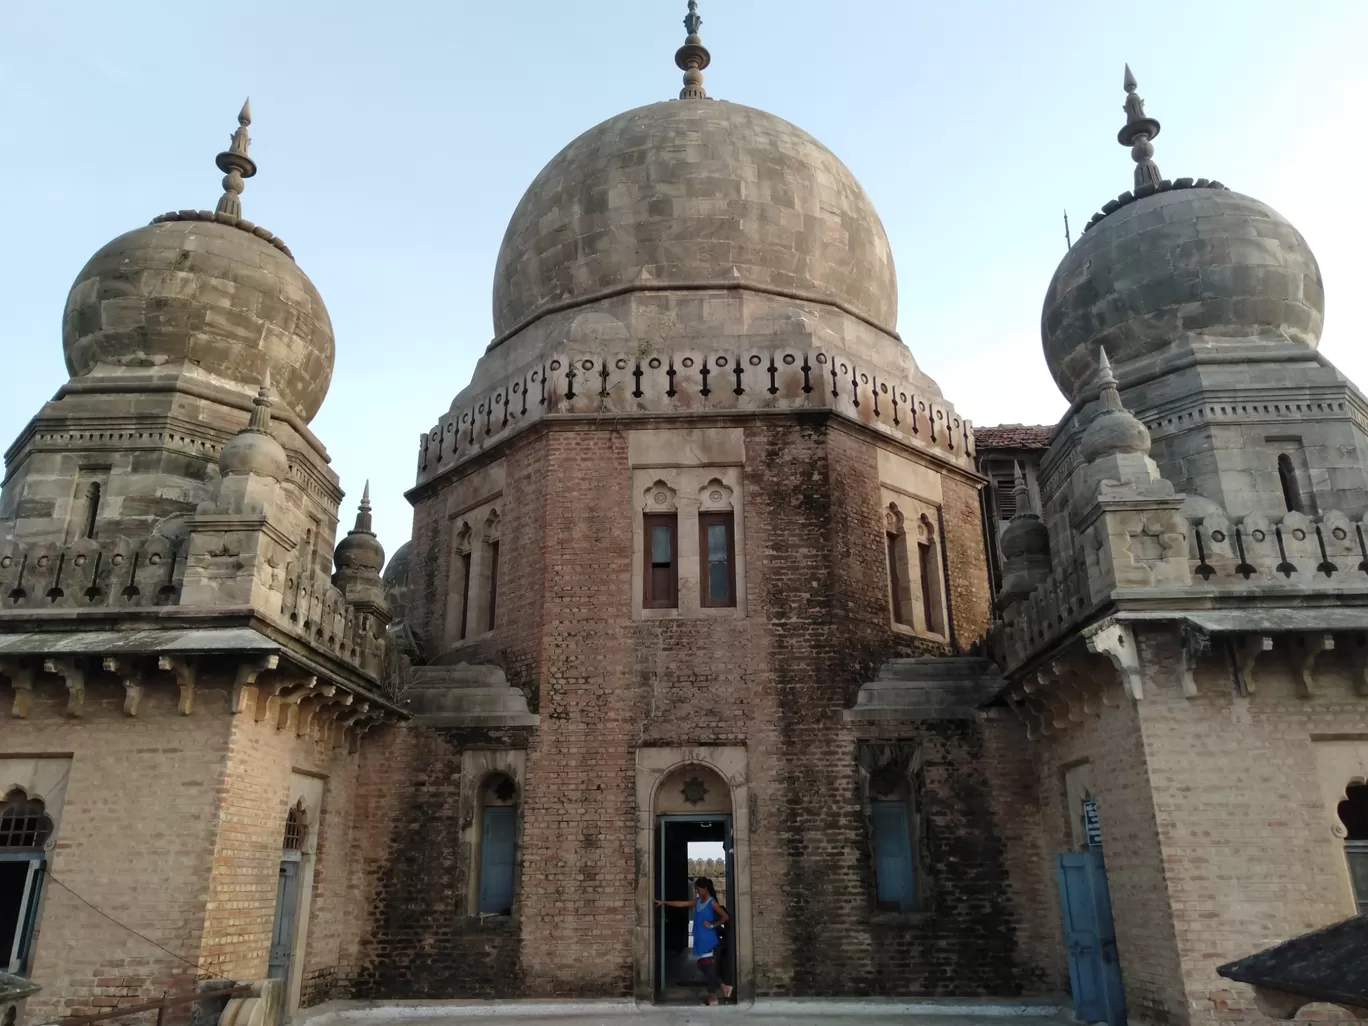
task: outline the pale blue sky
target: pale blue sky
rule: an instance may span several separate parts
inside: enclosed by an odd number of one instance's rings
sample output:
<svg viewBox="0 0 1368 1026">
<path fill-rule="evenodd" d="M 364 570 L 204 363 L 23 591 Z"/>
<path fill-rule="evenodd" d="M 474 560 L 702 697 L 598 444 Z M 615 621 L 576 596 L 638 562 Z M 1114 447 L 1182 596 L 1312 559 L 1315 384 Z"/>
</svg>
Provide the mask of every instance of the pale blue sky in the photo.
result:
<svg viewBox="0 0 1368 1026">
<path fill-rule="evenodd" d="M 0 305 L 4 312 L 0 444 L 7 445 L 65 378 L 59 324 L 67 288 L 89 255 L 107 240 L 170 208 L 212 207 L 221 190 L 212 157 L 225 146 L 243 97 L 251 95 L 257 176 L 246 184 L 244 215 L 284 237 L 328 303 L 339 344 L 331 394 L 314 424 L 347 488 L 345 527 L 366 476 L 372 478 L 380 537 L 391 553 L 408 535 L 417 438 L 449 404 L 491 336 L 490 283 L 497 247 L 518 197 L 544 163 L 580 131 L 624 109 L 676 95 L 684 0 L 504 0 L 500 3 L 330 0 L 195 2 L 180 0 L 6 0 L 0 4 L 0 130 L 5 138 Z M 845 160 L 873 198 L 890 236 L 899 274 L 901 335 L 950 400 L 977 424 L 1053 421 L 1065 407 L 1041 360 L 1037 321 L 1045 287 L 1064 249 L 1061 213 L 1067 207 L 1076 232 L 1102 203 L 1130 187 L 1132 161 L 1114 137 L 1122 122 L 1122 62 L 1131 62 L 1150 113 L 1163 122 L 1155 157 L 1165 177 L 1212 177 L 1267 202 L 1301 228 L 1319 257 L 1329 298 L 1322 351 L 1359 382 L 1368 382 L 1362 327 L 1368 319 L 1368 233 L 1360 124 L 1368 97 L 1368 4 L 1358 0 L 1150 0 L 1144 3 L 927 3 L 910 0 L 701 0 L 709 94 L 773 111 L 811 132 Z"/>
</svg>

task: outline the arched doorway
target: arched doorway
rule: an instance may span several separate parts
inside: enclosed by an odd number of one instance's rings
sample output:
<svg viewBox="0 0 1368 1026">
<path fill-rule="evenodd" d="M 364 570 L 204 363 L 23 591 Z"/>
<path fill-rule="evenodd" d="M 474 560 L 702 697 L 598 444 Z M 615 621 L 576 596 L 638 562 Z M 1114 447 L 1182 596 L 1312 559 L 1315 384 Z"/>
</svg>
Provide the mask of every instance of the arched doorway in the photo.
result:
<svg viewBox="0 0 1368 1026">
<path fill-rule="evenodd" d="M 701 876 L 712 880 L 722 903 L 734 917 L 736 901 L 732 788 L 714 768 L 702 763 L 684 763 L 662 776 L 655 790 L 653 808 L 655 826 L 652 863 L 653 897 L 671 901 L 693 899 L 695 879 Z M 664 1003 L 697 1003 L 705 992 L 705 983 L 692 954 L 692 910 L 665 906 L 653 910 L 654 1000 Z M 725 983 L 736 983 L 736 929 L 728 923 L 717 965 Z"/>
</svg>

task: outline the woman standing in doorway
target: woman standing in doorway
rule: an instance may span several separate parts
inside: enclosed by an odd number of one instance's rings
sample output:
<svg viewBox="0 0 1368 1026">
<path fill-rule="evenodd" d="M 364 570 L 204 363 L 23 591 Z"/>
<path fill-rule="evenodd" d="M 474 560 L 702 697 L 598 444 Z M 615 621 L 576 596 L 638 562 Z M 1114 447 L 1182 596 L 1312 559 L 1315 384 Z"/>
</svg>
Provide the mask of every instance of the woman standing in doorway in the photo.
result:
<svg viewBox="0 0 1368 1026">
<path fill-rule="evenodd" d="M 717 1005 L 719 990 L 723 998 L 730 998 L 733 988 L 720 980 L 717 961 L 719 953 L 719 931 L 721 926 L 729 921 L 728 913 L 718 900 L 712 879 L 700 876 L 695 882 L 696 899 L 692 902 L 687 900 L 656 900 L 656 906 L 693 908 L 693 954 L 707 982 L 708 992 L 707 1005 Z"/>
</svg>

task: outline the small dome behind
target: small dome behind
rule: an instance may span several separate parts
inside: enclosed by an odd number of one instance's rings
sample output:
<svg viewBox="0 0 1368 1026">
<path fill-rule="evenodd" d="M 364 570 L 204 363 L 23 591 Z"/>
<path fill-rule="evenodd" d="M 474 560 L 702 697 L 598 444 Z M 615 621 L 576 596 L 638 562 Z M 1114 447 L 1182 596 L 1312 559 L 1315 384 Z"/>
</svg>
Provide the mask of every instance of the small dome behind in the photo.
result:
<svg viewBox="0 0 1368 1026">
<path fill-rule="evenodd" d="M 744 283 L 793 293 L 844 308 L 892 332 L 897 316 L 896 276 L 887 238 L 877 213 L 859 183 L 835 155 L 807 133 L 772 114 L 724 101 L 691 98 L 654 104 L 621 113 L 586 132 L 563 149 L 532 182 L 511 218 L 498 258 L 493 293 L 495 335 L 503 337 L 533 315 L 556 305 L 639 284 L 657 287 Z"/>
<path fill-rule="evenodd" d="M 1153 138 L 1160 134 L 1159 122 L 1146 114 L 1129 66 L 1124 75 L 1126 123 L 1117 136 L 1135 161 L 1134 190 L 1105 205 L 1061 262 L 1052 279 L 1042 309 L 1041 332 L 1046 361 L 1061 391 L 1074 400 L 1096 377 L 1102 346 L 1118 368 L 1157 354 L 1176 342 L 1201 338 L 1290 342 L 1316 348 L 1323 325 L 1324 295 L 1320 270 L 1308 243 L 1288 221 L 1265 204 L 1204 179 L 1163 180 L 1154 159 Z"/>
</svg>

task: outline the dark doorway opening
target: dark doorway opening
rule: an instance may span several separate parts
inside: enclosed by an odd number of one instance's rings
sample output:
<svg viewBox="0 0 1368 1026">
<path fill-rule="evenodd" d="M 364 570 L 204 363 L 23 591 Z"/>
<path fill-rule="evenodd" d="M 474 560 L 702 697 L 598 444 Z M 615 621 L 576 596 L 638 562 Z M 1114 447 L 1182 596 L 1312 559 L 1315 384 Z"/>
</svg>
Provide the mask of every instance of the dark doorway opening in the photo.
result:
<svg viewBox="0 0 1368 1026">
<path fill-rule="evenodd" d="M 36 928 L 38 903 L 41 889 L 43 864 L 41 857 L 25 855 L 0 857 L 0 971 L 23 974 L 27 969 L 32 942 Z"/>
<path fill-rule="evenodd" d="M 736 902 L 734 896 L 734 876 L 732 823 L 730 814 L 659 815 L 653 869 L 655 897 L 667 900 L 694 900 L 694 879 L 700 875 L 710 877 L 731 920 L 724 929 L 717 964 L 722 981 L 736 986 Z M 706 997 L 706 984 L 692 953 L 693 909 L 664 907 L 655 909 L 655 1000 L 659 1003 L 700 1004 Z"/>
</svg>

